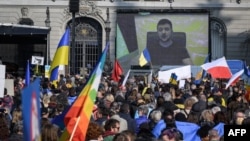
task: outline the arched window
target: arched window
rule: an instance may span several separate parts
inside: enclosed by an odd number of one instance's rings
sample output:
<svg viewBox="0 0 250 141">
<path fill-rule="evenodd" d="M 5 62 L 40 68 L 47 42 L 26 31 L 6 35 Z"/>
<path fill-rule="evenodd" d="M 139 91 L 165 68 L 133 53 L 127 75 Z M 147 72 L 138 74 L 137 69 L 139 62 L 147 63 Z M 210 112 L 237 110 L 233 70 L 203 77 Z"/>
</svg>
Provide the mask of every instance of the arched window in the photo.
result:
<svg viewBox="0 0 250 141">
<path fill-rule="evenodd" d="M 210 27 L 211 33 L 211 52 L 210 50 L 211 56 L 211 60 L 214 60 L 220 58 L 224 56 L 226 57 L 226 38 L 227 32 L 226 27 L 222 20 L 218 19 L 219 18 L 212 17 L 210 23 L 211 29 Z"/>
</svg>

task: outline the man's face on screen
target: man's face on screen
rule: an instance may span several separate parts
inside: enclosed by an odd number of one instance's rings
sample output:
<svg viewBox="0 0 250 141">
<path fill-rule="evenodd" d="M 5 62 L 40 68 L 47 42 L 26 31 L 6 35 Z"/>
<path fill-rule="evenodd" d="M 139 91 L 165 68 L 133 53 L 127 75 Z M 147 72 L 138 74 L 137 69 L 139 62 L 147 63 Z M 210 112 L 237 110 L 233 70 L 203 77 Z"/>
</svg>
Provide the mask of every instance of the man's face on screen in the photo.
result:
<svg viewBox="0 0 250 141">
<path fill-rule="evenodd" d="M 161 24 L 163 25 L 158 25 L 157 31 L 158 33 L 159 38 L 163 41 L 165 42 L 166 41 L 170 40 L 172 34 L 172 30 L 170 25 L 168 24 Z"/>
</svg>

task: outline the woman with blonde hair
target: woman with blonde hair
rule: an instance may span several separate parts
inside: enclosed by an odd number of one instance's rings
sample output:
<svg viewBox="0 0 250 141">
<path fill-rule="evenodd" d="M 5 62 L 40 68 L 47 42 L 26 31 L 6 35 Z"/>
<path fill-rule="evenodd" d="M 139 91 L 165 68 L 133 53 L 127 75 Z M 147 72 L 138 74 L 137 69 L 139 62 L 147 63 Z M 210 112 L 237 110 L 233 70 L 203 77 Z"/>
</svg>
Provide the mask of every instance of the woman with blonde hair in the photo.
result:
<svg viewBox="0 0 250 141">
<path fill-rule="evenodd" d="M 191 110 L 194 103 L 196 103 L 196 101 L 191 97 L 187 98 L 184 102 L 184 110 L 183 108 L 180 112 L 184 114 L 187 119 L 188 117 L 188 116 Z"/>
<path fill-rule="evenodd" d="M 17 123 L 22 122 L 23 118 L 22 120 L 22 110 L 20 108 L 16 108 L 13 112 L 12 115 L 12 119 L 10 129 L 11 133 L 13 133 L 14 128 Z"/>
<path fill-rule="evenodd" d="M 200 121 L 201 123 L 200 124 L 202 125 L 207 124 L 213 127 L 215 125 L 214 122 L 214 117 L 213 113 L 211 109 L 207 109 L 203 110 L 200 117 Z"/>
</svg>

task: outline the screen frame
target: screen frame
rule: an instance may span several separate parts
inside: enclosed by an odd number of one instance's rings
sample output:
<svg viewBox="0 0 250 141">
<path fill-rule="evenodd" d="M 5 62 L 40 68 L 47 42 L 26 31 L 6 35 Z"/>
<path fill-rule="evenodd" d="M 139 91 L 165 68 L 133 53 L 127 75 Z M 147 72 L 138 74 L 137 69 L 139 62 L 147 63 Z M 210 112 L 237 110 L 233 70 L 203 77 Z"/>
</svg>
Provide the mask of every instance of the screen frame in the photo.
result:
<svg viewBox="0 0 250 141">
<path fill-rule="evenodd" d="M 163 13 L 170 14 L 191 14 L 189 15 L 196 14 L 203 14 L 207 15 L 208 19 L 207 23 L 208 25 L 207 34 L 208 32 L 207 38 L 208 42 L 207 43 L 207 54 L 209 57 L 209 62 L 211 59 L 211 37 L 210 22 L 211 18 L 210 15 L 210 11 L 206 9 L 117 9 L 117 14 L 148 14 L 146 13 L 155 14 L 165 14 Z M 119 50 L 118 48 L 117 37 L 115 40 L 115 58 L 118 59 L 119 59 L 117 55 L 117 50 Z M 153 65 L 155 66 L 151 66 L 150 64 L 147 65 L 149 65 L 153 68 L 158 68 L 161 66 Z M 127 69 L 130 67 L 126 66 L 125 69 Z M 117 23 L 116 24 L 117 26 Z M 138 44 L 137 45 L 138 47 Z"/>
</svg>

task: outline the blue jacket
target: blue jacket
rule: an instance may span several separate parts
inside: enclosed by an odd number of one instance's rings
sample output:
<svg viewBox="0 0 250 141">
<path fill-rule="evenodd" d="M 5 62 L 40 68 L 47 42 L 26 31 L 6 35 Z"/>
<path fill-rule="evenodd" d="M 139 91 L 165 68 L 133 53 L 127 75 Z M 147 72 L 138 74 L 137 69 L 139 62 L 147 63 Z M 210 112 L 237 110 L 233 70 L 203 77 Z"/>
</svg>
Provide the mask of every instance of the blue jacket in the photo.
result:
<svg viewBox="0 0 250 141">
<path fill-rule="evenodd" d="M 72 97 L 70 96 L 67 97 L 69 105 L 73 105 L 72 104 L 75 100 L 77 97 L 77 96 Z"/>
<path fill-rule="evenodd" d="M 166 128 L 166 125 L 163 119 L 162 119 L 157 123 L 152 131 L 152 133 L 155 137 L 156 138 L 158 139 L 160 137 L 161 133 L 162 130 Z"/>
<path fill-rule="evenodd" d="M 149 120 L 146 115 L 142 115 L 144 116 L 139 116 L 139 117 L 135 119 L 136 123 L 136 133 L 138 133 L 140 129 L 140 125 L 145 122 L 148 122 Z"/>
</svg>

